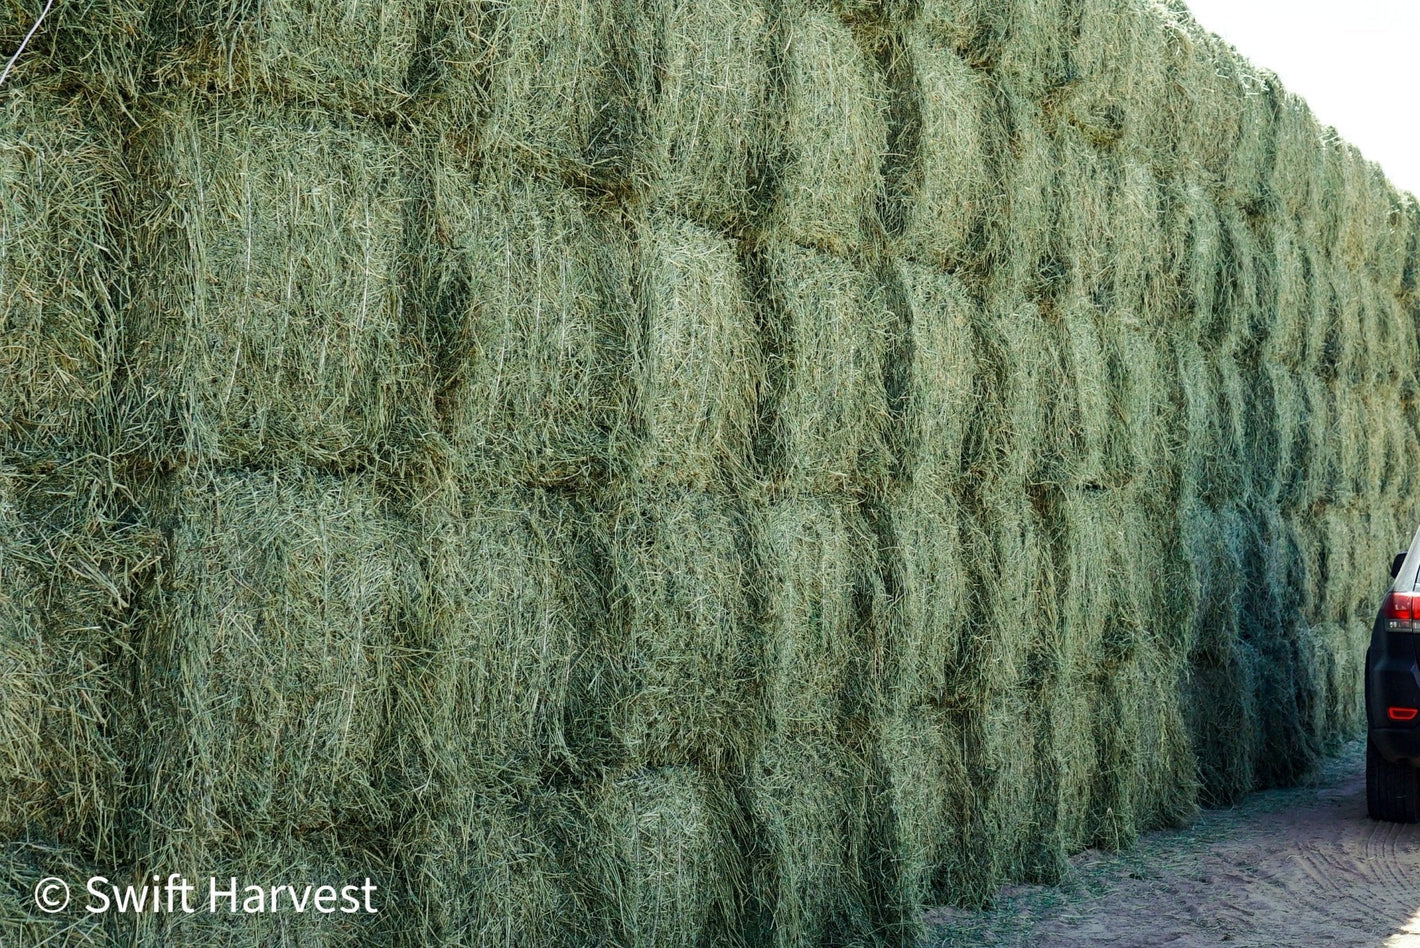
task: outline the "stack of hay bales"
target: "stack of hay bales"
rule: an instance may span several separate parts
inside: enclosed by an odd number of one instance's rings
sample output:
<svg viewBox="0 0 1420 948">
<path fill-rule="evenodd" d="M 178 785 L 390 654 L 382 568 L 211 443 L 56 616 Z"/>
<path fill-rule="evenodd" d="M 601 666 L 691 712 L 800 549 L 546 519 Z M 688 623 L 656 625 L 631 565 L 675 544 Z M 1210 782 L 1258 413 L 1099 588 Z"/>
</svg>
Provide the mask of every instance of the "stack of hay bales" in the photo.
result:
<svg viewBox="0 0 1420 948">
<path fill-rule="evenodd" d="M 651 945 L 913 943 L 926 902 L 986 903 L 1008 879 L 1052 880 L 1083 846 L 1126 847 L 1141 831 L 1298 774 L 1359 723 L 1360 654 L 1388 550 L 1412 529 L 1420 211 L 1277 83 L 1163 0 L 829 0 L 801 5 L 742 0 L 263 3 L 61 9 L 0 102 L 0 776 L 0 896 L 22 891 L 45 870 L 242 875 L 301 883 L 376 878 L 388 908 L 373 919 L 151 917 L 120 937 L 147 943 Z M 55 936 L 34 910 L 5 905 L 0 940 Z"/>
</svg>

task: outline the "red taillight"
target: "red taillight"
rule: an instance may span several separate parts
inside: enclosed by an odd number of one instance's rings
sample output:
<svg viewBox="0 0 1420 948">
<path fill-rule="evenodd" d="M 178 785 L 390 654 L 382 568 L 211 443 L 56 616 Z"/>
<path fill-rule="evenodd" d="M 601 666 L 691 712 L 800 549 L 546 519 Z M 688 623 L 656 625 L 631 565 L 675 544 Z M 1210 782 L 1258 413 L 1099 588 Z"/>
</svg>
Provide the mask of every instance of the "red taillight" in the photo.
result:
<svg viewBox="0 0 1420 948">
<path fill-rule="evenodd" d="M 1407 722 L 1415 720 L 1418 714 L 1420 714 L 1420 709 L 1405 707 L 1389 707 L 1387 710 L 1388 717 L 1394 721 Z"/>
<path fill-rule="evenodd" d="M 1417 631 L 1415 627 L 1417 596 L 1413 593 L 1392 592 L 1387 595 L 1382 608 L 1382 613 L 1388 631 L 1402 631 L 1406 632 Z"/>
</svg>

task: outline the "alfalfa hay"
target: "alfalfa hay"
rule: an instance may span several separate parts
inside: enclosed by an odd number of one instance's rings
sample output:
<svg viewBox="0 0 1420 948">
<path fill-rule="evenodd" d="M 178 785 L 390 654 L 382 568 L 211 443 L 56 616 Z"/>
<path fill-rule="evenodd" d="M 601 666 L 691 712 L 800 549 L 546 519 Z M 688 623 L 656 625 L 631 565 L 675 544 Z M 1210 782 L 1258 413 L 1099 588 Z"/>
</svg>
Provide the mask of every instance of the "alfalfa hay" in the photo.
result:
<svg viewBox="0 0 1420 948">
<path fill-rule="evenodd" d="M 973 436 L 972 419 L 984 394 L 980 391 L 976 329 L 980 308 L 957 277 L 929 266 L 904 262 L 898 269 L 909 313 L 906 399 L 902 437 L 897 449 L 908 478 L 934 484 L 951 484 L 962 475 L 963 458 L 969 453 L 968 442 Z"/>
<path fill-rule="evenodd" d="M 0 444 L 8 451 L 53 461 L 80 451 L 103 449 L 102 413 L 113 366 L 111 327 L 121 286 L 119 248 L 111 207 L 126 178 L 118 142 L 96 104 L 84 94 L 64 93 L 43 83 L 7 89 L 0 111 L 0 315 Z"/>
<path fill-rule="evenodd" d="M 992 146 L 993 104 L 988 77 L 972 68 L 953 50 L 926 30 L 912 30 L 908 35 L 905 49 L 921 124 L 915 154 L 892 156 L 907 166 L 900 176 L 905 192 L 901 197 L 906 207 L 906 222 L 901 239 L 905 250 L 915 258 L 948 267 L 968 259 L 993 205 L 987 150 Z"/>
<path fill-rule="evenodd" d="M 849 510 L 826 500 L 804 498 L 771 504 L 758 525 L 756 566 L 763 572 L 754 585 L 763 597 L 763 701 L 767 727 L 778 733 L 827 732 L 852 703 L 850 689 L 861 684 L 855 681 L 865 643 L 860 639 L 854 599 L 863 582 L 862 570 L 872 562 L 874 548 L 864 524 Z"/>
<path fill-rule="evenodd" d="M 127 618 L 137 587 L 157 556 L 156 537 L 142 523 L 119 523 L 119 506 L 97 469 L 74 466 L 41 476 L 23 474 L 6 465 L 0 467 L 0 834 L 7 838 L 63 839 L 109 859 L 122 846 L 129 822 L 124 811 L 127 763 L 133 752 L 135 710 L 127 697 L 131 630 Z"/>
<path fill-rule="evenodd" d="M 765 322 L 770 326 L 768 366 L 770 408 L 763 449 L 777 480 L 794 486 L 830 490 L 870 487 L 883 481 L 888 465 L 886 438 L 888 410 L 883 374 L 891 318 L 879 285 L 872 275 L 857 263 L 790 244 L 768 247 L 759 258 L 764 287 Z"/>
<path fill-rule="evenodd" d="M 419 357 L 409 344 L 397 286 L 402 223 L 402 166 L 397 142 L 382 129 L 334 119 L 322 111 L 270 105 L 255 98 L 236 103 L 181 97 L 153 101 L 134 161 L 154 181 L 133 236 L 137 285 L 124 330 L 127 379 L 122 395 L 128 428 L 126 448 L 152 460 L 181 458 L 194 463 L 267 464 L 296 458 L 314 467 L 344 469 L 385 454 L 399 417 L 419 413 Z"/>
<path fill-rule="evenodd" d="M 297 103 L 317 103 L 329 109 L 377 115 L 396 111 L 410 96 L 404 85 L 417 51 L 422 7 L 407 0 L 363 0 L 340 4 L 311 0 L 266 0 L 249 4 L 220 0 L 203 0 L 178 5 L 154 32 L 157 37 L 158 80 L 177 86 L 206 86 L 227 92 L 254 92 Z"/>
<path fill-rule="evenodd" d="M 836 254 L 861 249 L 873 232 L 873 217 L 882 185 L 882 168 L 888 147 L 887 90 L 877 66 L 858 46 L 850 29 L 832 15 L 815 11 L 788 11 L 775 34 L 782 51 L 783 106 L 782 149 L 769 172 L 777 183 L 777 201 L 769 229 L 775 236 Z"/>
<path fill-rule="evenodd" d="M 438 269 L 445 346 L 444 421 L 459 467 L 471 475 L 536 485 L 585 483 L 605 473 L 611 463 L 612 433 L 622 421 L 632 301 L 630 240 L 615 225 L 584 206 L 574 192 L 522 178 L 479 185 L 451 164 L 438 174 L 434 212 L 446 234 Z"/>
<path fill-rule="evenodd" d="M 151 766 L 151 811 L 164 830 L 163 851 L 201 853 L 205 844 L 237 841 L 250 834 L 283 834 L 351 821 L 373 826 L 388 817 L 393 800 L 381 789 L 399 633 L 419 586 L 401 527 L 384 509 L 377 493 L 363 477 L 319 477 L 297 472 L 200 476 L 178 480 L 163 503 L 171 540 L 164 567 L 143 603 L 141 654 L 151 674 L 144 699 L 149 715 L 144 766 Z"/>
<path fill-rule="evenodd" d="M 751 475 L 751 440 L 765 371 L 743 267 L 733 244 L 706 228 L 668 215 L 656 215 L 638 230 L 636 291 L 639 305 L 632 345 L 634 389 L 629 426 L 634 469 L 642 480 L 703 487 L 713 483 L 739 483 Z"/>
<path fill-rule="evenodd" d="M 589 630 L 586 670 L 577 679 L 572 699 L 574 751 L 615 765 L 673 766 L 695 761 L 720 769 L 744 757 L 756 731 L 754 710 L 757 661 L 748 624 L 746 527 L 737 500 L 694 491 L 626 487 L 609 493 L 600 501 L 597 526 L 609 567 L 609 615 Z"/>
<path fill-rule="evenodd" d="M 734 931 L 744 868 L 731 831 L 736 817 L 732 799 L 714 778 L 691 766 L 631 770 L 613 775 L 577 794 L 575 805 L 582 834 L 572 846 L 576 877 L 586 886 L 586 909 L 594 934 L 604 943 L 640 948 L 690 948 L 709 943 L 722 943 Z"/>
<path fill-rule="evenodd" d="M 586 535 L 590 528 L 585 505 L 558 495 L 531 490 L 454 495 L 421 511 L 419 546 L 427 562 L 426 583 L 416 606 L 416 665 L 401 683 L 401 716 L 411 724 L 407 736 L 423 742 L 407 765 L 423 769 L 407 776 L 411 782 L 462 785 L 532 760 L 565 761 L 569 753 L 564 733 L 571 677 L 589 623 L 599 618 L 600 599 Z"/>
<path fill-rule="evenodd" d="M 746 791 L 751 830 L 762 852 L 753 867 L 752 890 L 763 914 L 753 929 L 763 943 L 779 948 L 849 941 L 856 920 L 861 928 L 867 893 L 858 858 L 866 843 L 867 826 L 864 816 L 867 764 L 861 752 L 832 731 L 776 735 L 760 747 L 747 772 Z"/>
</svg>

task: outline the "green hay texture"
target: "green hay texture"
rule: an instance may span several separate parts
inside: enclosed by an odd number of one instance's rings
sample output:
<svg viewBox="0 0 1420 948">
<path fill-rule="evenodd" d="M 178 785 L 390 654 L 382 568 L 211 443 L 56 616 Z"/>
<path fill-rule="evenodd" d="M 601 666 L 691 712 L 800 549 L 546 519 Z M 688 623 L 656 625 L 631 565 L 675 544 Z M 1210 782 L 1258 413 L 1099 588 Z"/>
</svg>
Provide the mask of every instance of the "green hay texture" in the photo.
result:
<svg viewBox="0 0 1420 948">
<path fill-rule="evenodd" d="M 1388 558 L 1414 532 L 1420 437 L 1420 207 L 1266 72 L 1202 29 L 1177 0 L 548 0 L 195 3 L 150 7 L 59 3 L 0 95 L 0 941 L 30 944 L 592 946 L 905 946 L 922 942 L 925 904 L 985 905 L 1009 882 L 1058 883 L 1083 847 L 1127 848 L 1145 831 L 1295 780 L 1362 725 L 1362 656 Z M 170 871 L 333 883 L 376 876 L 388 907 L 370 918 L 145 917 L 136 923 L 43 915 L 26 893 L 43 875 L 133 877 Z M 0 17 L 0 40 L 15 44 L 38 11 L 29 0 Z"/>
</svg>

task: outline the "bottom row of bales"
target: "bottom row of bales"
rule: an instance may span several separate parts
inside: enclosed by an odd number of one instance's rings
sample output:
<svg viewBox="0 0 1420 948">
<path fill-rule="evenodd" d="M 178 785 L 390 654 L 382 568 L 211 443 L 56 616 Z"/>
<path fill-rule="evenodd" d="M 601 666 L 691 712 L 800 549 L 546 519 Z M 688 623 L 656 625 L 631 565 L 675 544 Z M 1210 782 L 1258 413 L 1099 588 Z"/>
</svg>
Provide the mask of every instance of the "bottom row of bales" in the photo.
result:
<svg viewBox="0 0 1420 948">
<path fill-rule="evenodd" d="M 1127 844 L 1141 828 L 1187 817 L 1201 777 L 1226 791 L 1241 786 L 1258 759 L 1251 729 L 1263 706 L 1316 715 L 1310 734 L 1338 733 L 1352 725 L 1346 616 L 1292 642 L 1332 657 L 1296 654 L 1296 680 L 1269 681 L 1256 657 L 1270 654 L 1239 593 L 1267 571 L 1249 570 L 1238 517 L 1209 513 L 1216 537 L 1201 528 L 1159 535 L 1148 495 L 1127 488 L 951 497 L 916 489 L 870 502 L 806 498 L 758 500 L 681 490 L 444 495 L 395 506 L 366 477 L 280 473 L 179 476 L 144 501 L 152 523 L 137 529 L 113 492 L 82 499 L 62 476 L 5 474 L 0 725 L 5 768 L 2 935 L 26 944 L 70 925 L 35 913 L 28 886 L 79 865 L 114 877 L 180 871 L 191 877 L 303 873 L 319 883 L 373 877 L 387 900 L 385 914 L 359 919 L 144 917 L 138 934 L 151 944 L 258 944 L 282 935 L 351 944 L 382 928 L 425 942 L 652 945 L 841 943 L 914 927 L 923 901 L 984 902 L 1008 878 L 1055 879 L 1072 850 Z M 91 576 L 96 592 L 58 581 Z"/>
</svg>

